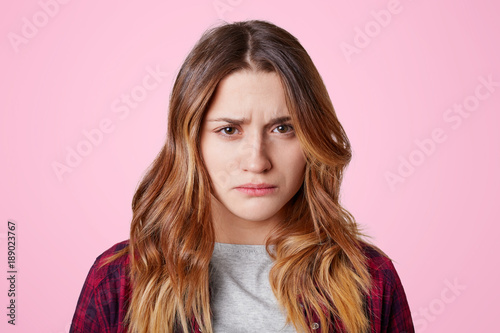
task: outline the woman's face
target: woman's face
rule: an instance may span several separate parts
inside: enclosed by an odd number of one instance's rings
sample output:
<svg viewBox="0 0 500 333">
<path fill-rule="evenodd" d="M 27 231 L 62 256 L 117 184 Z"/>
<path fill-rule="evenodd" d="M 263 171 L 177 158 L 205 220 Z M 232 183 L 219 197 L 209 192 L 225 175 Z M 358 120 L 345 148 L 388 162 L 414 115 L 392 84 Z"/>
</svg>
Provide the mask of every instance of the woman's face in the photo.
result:
<svg viewBox="0 0 500 333">
<path fill-rule="evenodd" d="M 226 224 L 252 224 L 256 227 L 272 227 L 283 219 L 284 206 L 297 192 L 303 183 L 306 161 L 298 139 L 295 134 L 286 104 L 284 91 L 277 73 L 254 72 L 245 70 L 230 74 L 220 82 L 202 123 L 201 136 L 201 152 L 207 170 L 214 186 L 212 205 L 217 214 L 214 223 L 219 219 Z"/>
</svg>

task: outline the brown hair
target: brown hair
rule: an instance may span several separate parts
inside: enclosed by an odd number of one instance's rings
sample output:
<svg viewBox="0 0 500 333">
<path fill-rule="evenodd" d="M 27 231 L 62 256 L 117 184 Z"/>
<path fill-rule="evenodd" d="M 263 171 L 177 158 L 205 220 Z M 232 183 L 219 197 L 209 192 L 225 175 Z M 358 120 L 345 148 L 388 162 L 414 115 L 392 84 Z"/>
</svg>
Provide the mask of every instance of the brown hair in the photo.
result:
<svg viewBox="0 0 500 333">
<path fill-rule="evenodd" d="M 350 143 L 337 117 L 322 79 L 309 56 L 297 39 L 285 30 L 265 21 L 253 20 L 220 25 L 207 30 L 188 55 L 177 76 L 170 99 L 167 138 L 165 144 L 139 185 L 132 202 L 133 213 L 129 246 L 109 260 L 129 252 L 131 280 L 133 287 L 127 315 L 130 332 L 172 332 L 176 326 L 187 332 L 194 317 L 204 332 L 212 332 L 209 289 L 209 268 L 214 242 L 214 237 L 209 200 L 212 184 L 201 158 L 199 138 L 203 117 L 219 82 L 234 71 L 251 70 L 277 73 L 281 80 L 296 133 L 306 155 L 306 167 L 303 185 L 288 205 L 287 217 L 267 241 L 268 252 L 276 260 L 269 276 L 274 295 L 287 314 L 287 322 L 292 323 L 298 331 L 309 329 L 307 322 L 314 312 L 319 316 L 321 328 L 331 326 L 333 320 L 340 320 L 348 332 L 366 332 L 369 326 L 364 300 L 370 289 L 370 278 L 362 248 L 365 243 L 353 216 L 339 203 L 339 193 L 344 170 L 351 159 Z M 269 245 L 276 245 L 272 252 Z"/>
</svg>

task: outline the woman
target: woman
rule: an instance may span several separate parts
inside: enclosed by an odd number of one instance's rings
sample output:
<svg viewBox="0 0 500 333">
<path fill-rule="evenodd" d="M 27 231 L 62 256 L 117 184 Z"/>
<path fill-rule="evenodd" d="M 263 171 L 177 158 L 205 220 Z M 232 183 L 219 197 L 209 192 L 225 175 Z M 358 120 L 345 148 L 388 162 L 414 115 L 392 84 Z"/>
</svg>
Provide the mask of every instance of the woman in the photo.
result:
<svg viewBox="0 0 500 333">
<path fill-rule="evenodd" d="M 96 259 L 83 286 L 72 323 L 71 332 L 291 332 L 414 332 L 413 325 L 404 290 L 392 263 L 382 251 L 364 240 L 352 215 L 340 205 L 339 194 L 343 171 L 351 159 L 350 143 L 338 119 L 318 71 L 297 39 L 284 30 L 268 22 L 255 20 L 222 25 L 207 31 L 189 54 L 176 79 L 171 96 L 166 143 L 140 184 L 133 199 L 133 216 L 129 240 L 116 244 Z"/>
</svg>

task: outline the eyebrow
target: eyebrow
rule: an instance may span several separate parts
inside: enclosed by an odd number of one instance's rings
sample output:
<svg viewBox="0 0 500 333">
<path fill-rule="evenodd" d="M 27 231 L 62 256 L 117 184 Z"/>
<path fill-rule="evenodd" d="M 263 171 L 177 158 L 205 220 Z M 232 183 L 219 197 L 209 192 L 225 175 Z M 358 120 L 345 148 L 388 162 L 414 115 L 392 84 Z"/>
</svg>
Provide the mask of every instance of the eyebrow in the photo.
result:
<svg viewBox="0 0 500 333">
<path fill-rule="evenodd" d="M 248 123 L 248 118 L 244 118 L 238 119 L 225 117 L 221 117 L 219 118 L 211 119 L 207 119 L 208 122 L 225 122 L 236 125 L 239 125 Z M 291 116 L 284 116 L 280 117 L 272 118 L 268 124 L 269 125 L 274 125 L 280 123 L 286 122 L 291 120 Z"/>
</svg>

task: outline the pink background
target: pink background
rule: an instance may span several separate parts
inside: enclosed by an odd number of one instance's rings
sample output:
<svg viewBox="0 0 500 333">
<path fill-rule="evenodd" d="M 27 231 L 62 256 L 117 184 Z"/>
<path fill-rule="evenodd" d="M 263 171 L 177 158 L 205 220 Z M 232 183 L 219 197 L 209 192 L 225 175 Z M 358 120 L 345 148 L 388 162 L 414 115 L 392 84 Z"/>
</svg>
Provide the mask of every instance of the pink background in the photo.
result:
<svg viewBox="0 0 500 333">
<path fill-rule="evenodd" d="M 490 332 L 497 326 L 499 290 L 497 286 L 499 267 L 497 239 L 499 217 L 500 159 L 500 93 L 499 4 L 492 1 L 287 1 L 239 0 L 102 2 L 74 0 L 56 7 L 40 5 L 54 0 L 3 2 L 0 24 L 1 73 L 0 166 L 0 260 L 3 274 L 7 275 L 7 220 L 17 222 L 17 326 L 7 325 L 7 278 L 0 278 L 1 332 L 67 332 L 82 285 L 93 260 L 111 245 L 128 238 L 132 197 L 140 178 L 161 147 L 166 130 L 168 100 L 174 77 L 185 57 L 204 30 L 222 20 L 266 19 L 288 30 L 301 41 L 322 74 L 339 117 L 353 145 L 354 155 L 343 186 L 343 202 L 374 241 L 393 258 L 404 285 L 418 332 Z M 85 149 L 88 154 L 58 180 L 52 163 L 65 163 L 69 150 Z M 122 95 L 134 93 L 140 101 L 128 114 L 115 112 Z M 98 128 L 103 120 L 112 129 L 89 147 L 84 132 Z M 141 88 L 144 77 L 157 68 L 163 73 L 156 87 L 148 91 Z M 385 177 L 389 171 L 405 180 L 391 186 Z M 415 164 L 412 172 L 403 173 L 402 160 Z M 465 104 L 469 110 L 460 115 L 452 107 Z M 356 53 L 347 56 L 340 47 L 356 49 Z M 479 78 L 496 82 L 487 89 Z M 213 5 L 226 6 L 226 12 L 218 12 Z M 435 129 L 442 133 L 430 143 Z"/>
</svg>

